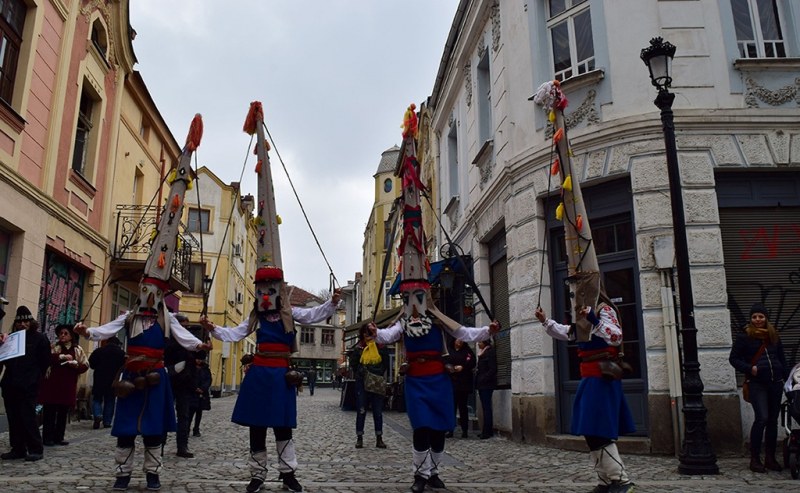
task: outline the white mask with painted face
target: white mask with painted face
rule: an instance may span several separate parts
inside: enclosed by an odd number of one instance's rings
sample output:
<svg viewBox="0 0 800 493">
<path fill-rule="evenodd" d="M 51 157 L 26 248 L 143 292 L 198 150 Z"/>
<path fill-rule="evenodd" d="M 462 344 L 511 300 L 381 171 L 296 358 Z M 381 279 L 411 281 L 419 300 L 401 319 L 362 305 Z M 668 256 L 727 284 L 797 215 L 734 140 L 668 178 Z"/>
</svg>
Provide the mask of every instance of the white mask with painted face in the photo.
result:
<svg viewBox="0 0 800 493">
<path fill-rule="evenodd" d="M 404 331 L 409 337 L 420 337 L 425 335 L 430 331 L 432 324 L 432 319 L 427 313 L 427 290 L 419 288 L 402 292 L 402 296 L 404 305 L 404 315 L 401 320 Z"/>
</svg>

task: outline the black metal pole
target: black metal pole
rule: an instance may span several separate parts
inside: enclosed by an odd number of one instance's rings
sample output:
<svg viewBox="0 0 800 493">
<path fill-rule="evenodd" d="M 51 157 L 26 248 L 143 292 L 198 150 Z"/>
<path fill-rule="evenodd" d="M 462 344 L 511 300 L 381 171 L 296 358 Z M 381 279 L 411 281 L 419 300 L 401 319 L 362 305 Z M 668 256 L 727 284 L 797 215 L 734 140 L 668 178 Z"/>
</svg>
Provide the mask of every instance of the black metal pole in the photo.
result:
<svg viewBox="0 0 800 493">
<path fill-rule="evenodd" d="M 694 308 L 687 238 L 672 106 L 675 96 L 666 89 L 659 91 L 654 103 L 660 110 L 665 143 L 671 207 L 673 219 L 675 254 L 677 267 L 683 360 L 682 368 L 683 406 L 685 425 L 683 441 L 679 457 L 679 473 L 689 475 L 718 474 L 719 470 L 714 452 L 707 433 L 707 411 L 703 403 L 703 391 L 704 387 L 700 374 L 700 365 L 698 359 L 697 334 L 694 316 Z"/>
</svg>

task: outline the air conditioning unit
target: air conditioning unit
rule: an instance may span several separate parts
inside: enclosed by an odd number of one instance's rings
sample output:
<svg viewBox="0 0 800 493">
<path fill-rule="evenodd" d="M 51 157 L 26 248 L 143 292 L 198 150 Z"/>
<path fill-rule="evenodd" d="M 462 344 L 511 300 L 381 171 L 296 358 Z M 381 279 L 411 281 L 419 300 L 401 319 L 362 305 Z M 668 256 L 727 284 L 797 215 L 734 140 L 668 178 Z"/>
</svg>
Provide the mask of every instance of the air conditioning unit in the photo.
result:
<svg viewBox="0 0 800 493">
<path fill-rule="evenodd" d="M 236 295 L 236 303 L 239 304 L 243 304 L 244 302 L 244 294 L 239 292 L 237 292 Z"/>
</svg>

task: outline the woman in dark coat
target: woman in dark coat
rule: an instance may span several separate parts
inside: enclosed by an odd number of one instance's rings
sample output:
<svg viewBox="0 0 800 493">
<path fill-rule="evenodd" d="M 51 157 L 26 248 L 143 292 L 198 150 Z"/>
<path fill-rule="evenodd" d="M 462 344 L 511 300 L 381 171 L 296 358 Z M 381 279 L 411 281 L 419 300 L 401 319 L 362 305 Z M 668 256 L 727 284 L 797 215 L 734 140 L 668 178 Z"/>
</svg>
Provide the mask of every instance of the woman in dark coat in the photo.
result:
<svg viewBox="0 0 800 493">
<path fill-rule="evenodd" d="M 497 364 L 496 353 L 491 339 L 478 342 L 478 357 L 476 375 L 476 385 L 481 403 L 483 419 L 482 428 L 482 432 L 478 437 L 484 439 L 491 438 L 494 432 L 493 425 L 492 396 L 494 390 L 496 386 Z"/>
<path fill-rule="evenodd" d="M 38 400 L 43 406 L 42 416 L 43 420 L 42 434 L 44 446 L 61 445 L 69 445 L 65 438 L 65 431 L 68 414 L 76 405 L 77 384 L 79 375 L 87 371 L 89 367 L 87 358 L 83 350 L 77 343 L 77 338 L 74 333 L 71 325 L 58 325 L 56 329 L 57 342 L 51 346 L 50 365 L 44 377 L 40 388 Z"/>
<path fill-rule="evenodd" d="M 203 412 L 211 409 L 210 395 L 209 391 L 212 381 L 212 375 L 210 370 L 206 361 L 206 352 L 199 351 L 194 353 L 196 367 L 195 376 L 195 388 L 189 401 L 189 424 L 194 420 L 193 435 L 197 437 L 201 436 L 200 427 Z"/>
<path fill-rule="evenodd" d="M 473 392 L 473 371 L 476 362 L 474 353 L 471 348 L 460 339 L 456 339 L 452 350 L 446 359 L 448 364 L 452 365 L 452 373 L 450 374 L 453 385 L 454 405 L 454 410 L 458 412 L 462 438 L 468 438 L 468 432 L 469 417 L 468 412 L 468 398 Z M 452 431 L 447 436 L 453 436 Z"/>
<path fill-rule="evenodd" d="M 757 303 L 750 309 L 750 321 L 741 334 L 736 338 L 730 354 L 729 361 L 734 368 L 743 373 L 749 381 L 750 402 L 753 408 L 755 417 L 750 434 L 750 443 L 751 453 L 750 470 L 764 474 L 767 469 L 778 471 L 782 469 L 775 456 L 777 437 L 777 425 L 784 381 L 790 369 L 786 362 L 782 343 L 774 326 L 768 319 L 768 312 L 764 306 Z M 762 464 L 760 457 L 762 438 L 765 446 L 765 460 Z"/>
<path fill-rule="evenodd" d="M 376 448 L 387 448 L 382 439 L 383 418 L 382 414 L 385 397 L 385 393 L 377 393 L 368 391 L 365 385 L 365 378 L 367 373 L 384 378 L 389 368 L 389 359 L 387 351 L 374 343 L 374 336 L 365 325 L 359 332 L 359 341 L 356 347 L 349 352 L 349 362 L 354 374 L 356 385 L 356 394 L 357 410 L 356 429 L 357 439 L 355 448 L 363 448 L 363 436 L 365 427 L 367 407 L 371 406 L 376 438 Z M 374 345 L 377 350 L 378 356 L 376 361 L 368 361 L 364 356 L 364 352 L 368 345 Z"/>
</svg>

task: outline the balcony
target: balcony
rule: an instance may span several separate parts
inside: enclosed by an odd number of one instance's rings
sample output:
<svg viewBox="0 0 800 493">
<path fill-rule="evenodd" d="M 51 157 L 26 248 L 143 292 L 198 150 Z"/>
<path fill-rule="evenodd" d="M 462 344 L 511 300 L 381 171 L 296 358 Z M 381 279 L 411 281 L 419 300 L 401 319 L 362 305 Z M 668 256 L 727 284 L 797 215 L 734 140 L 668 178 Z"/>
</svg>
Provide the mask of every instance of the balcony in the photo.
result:
<svg viewBox="0 0 800 493">
<path fill-rule="evenodd" d="M 141 280 L 147 260 L 151 250 L 151 234 L 156 228 L 158 219 L 157 208 L 140 205 L 116 205 L 116 222 L 111 262 L 111 283 L 118 282 L 132 282 L 137 283 Z M 172 290 L 189 291 L 189 281 L 190 263 L 194 251 L 199 251 L 200 246 L 193 236 L 186 232 L 186 227 L 182 222 L 179 228 L 180 248 L 176 250 L 169 283 Z"/>
</svg>

